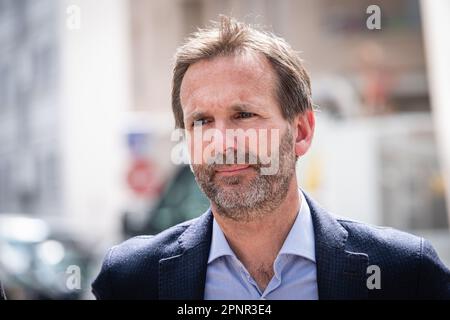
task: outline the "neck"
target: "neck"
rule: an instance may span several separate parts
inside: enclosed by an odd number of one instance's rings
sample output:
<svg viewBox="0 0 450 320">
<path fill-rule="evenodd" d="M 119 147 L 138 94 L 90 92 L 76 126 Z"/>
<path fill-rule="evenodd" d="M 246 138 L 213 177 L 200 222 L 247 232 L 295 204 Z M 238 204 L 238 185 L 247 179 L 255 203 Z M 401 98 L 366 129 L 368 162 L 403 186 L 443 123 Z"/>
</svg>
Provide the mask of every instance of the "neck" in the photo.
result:
<svg viewBox="0 0 450 320">
<path fill-rule="evenodd" d="M 286 197 L 281 203 L 271 214 L 267 214 L 257 219 L 250 221 L 238 221 L 227 218 L 218 214 L 214 204 L 212 204 L 212 211 L 217 222 L 221 228 L 231 248 L 238 258 L 244 265 L 256 281 L 261 288 L 265 288 L 273 275 L 273 263 L 281 248 L 295 220 L 300 207 L 300 201 L 297 183 L 295 176 L 291 181 Z"/>
</svg>

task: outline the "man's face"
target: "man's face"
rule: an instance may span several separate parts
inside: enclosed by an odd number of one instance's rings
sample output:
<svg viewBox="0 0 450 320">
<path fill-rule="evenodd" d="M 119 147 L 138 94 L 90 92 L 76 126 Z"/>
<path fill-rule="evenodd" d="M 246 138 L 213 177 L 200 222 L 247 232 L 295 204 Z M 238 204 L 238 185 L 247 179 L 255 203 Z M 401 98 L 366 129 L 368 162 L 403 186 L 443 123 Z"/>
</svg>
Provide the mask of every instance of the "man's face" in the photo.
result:
<svg viewBox="0 0 450 320">
<path fill-rule="evenodd" d="M 180 95 L 193 172 L 198 183 L 206 195 L 216 206 L 221 214 L 236 220 L 252 220 L 257 215 L 272 211 L 285 198 L 292 178 L 295 174 L 295 165 L 294 134 L 288 121 L 283 118 L 275 93 L 276 76 L 269 62 L 260 55 L 247 53 L 240 55 L 213 58 L 212 60 L 203 60 L 190 66 L 183 79 Z"/>
</svg>

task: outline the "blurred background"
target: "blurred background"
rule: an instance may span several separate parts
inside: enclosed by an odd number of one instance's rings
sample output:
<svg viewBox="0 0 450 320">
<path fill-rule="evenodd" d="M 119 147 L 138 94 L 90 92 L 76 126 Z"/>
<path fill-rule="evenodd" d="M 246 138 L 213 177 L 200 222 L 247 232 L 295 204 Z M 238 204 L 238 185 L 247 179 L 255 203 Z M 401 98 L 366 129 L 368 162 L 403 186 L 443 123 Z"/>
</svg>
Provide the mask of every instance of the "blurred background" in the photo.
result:
<svg viewBox="0 0 450 320">
<path fill-rule="evenodd" d="M 170 102 L 172 59 L 176 49 L 188 34 L 222 14 L 228 14 L 247 22 L 261 25 L 286 39 L 301 55 L 312 78 L 313 99 L 318 108 L 315 140 L 309 153 L 298 161 L 298 175 L 301 186 L 327 208 L 337 214 L 369 223 L 394 227 L 428 238 L 446 264 L 450 265 L 449 199 L 450 169 L 450 90 L 450 42 L 450 2 L 445 0 L 428 1 L 406 0 L 383 1 L 369 0 L 171 0 L 0 0 L 0 276 L 9 299 L 91 299 L 90 286 L 109 247 L 137 234 L 153 234 L 181 221 L 198 216 L 207 209 L 208 203 L 199 190 L 188 167 L 173 164 L 170 159 L 175 143 L 170 137 L 174 126 Z M 380 29 L 368 29 L 367 21 L 373 13 L 365 11 L 371 4 L 380 7 Z"/>
</svg>

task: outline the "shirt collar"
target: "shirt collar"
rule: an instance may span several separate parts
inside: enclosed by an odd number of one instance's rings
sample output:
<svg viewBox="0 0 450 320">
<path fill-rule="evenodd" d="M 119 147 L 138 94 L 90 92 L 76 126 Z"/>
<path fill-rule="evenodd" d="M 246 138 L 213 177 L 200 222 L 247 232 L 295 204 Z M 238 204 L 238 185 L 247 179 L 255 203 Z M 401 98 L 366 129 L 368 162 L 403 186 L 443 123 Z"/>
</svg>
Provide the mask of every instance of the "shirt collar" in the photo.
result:
<svg viewBox="0 0 450 320">
<path fill-rule="evenodd" d="M 212 238 L 208 262 L 208 264 L 218 258 L 223 256 L 227 256 L 236 257 L 234 253 L 230 247 L 220 227 L 215 218 L 214 217 L 213 222 Z"/>
<path fill-rule="evenodd" d="M 308 204 L 301 190 L 299 190 L 299 194 L 301 201 L 301 207 L 293 225 L 287 236 L 283 245 L 278 255 L 295 255 L 303 257 L 315 262 L 315 249 L 314 232 L 310 209 Z"/>
<path fill-rule="evenodd" d="M 300 256 L 315 262 L 315 253 L 314 230 L 309 206 L 301 190 L 299 190 L 299 194 L 301 201 L 301 206 L 293 225 L 287 236 L 278 256 L 283 255 L 293 255 Z M 216 219 L 213 219 L 213 225 L 211 246 L 208 259 L 208 264 L 209 264 L 218 258 L 224 256 L 230 256 L 236 258 L 235 254 L 230 247 Z"/>
</svg>

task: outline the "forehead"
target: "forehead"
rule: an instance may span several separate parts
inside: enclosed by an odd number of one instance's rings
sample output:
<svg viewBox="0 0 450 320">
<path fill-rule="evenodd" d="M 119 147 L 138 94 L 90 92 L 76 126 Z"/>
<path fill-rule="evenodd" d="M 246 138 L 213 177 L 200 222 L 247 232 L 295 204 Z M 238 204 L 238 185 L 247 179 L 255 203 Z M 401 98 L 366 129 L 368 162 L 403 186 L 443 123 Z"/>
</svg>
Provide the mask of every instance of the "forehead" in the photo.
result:
<svg viewBox="0 0 450 320">
<path fill-rule="evenodd" d="M 245 53 L 236 55 L 216 57 L 212 59 L 204 60 L 197 62 L 189 67 L 182 81 L 180 93 L 181 102 L 183 109 L 204 104 L 212 105 L 215 104 L 226 104 L 234 102 L 237 100 L 266 100 L 267 103 L 274 102 L 274 87 L 276 79 L 275 72 L 265 56 L 255 53 Z"/>
</svg>

